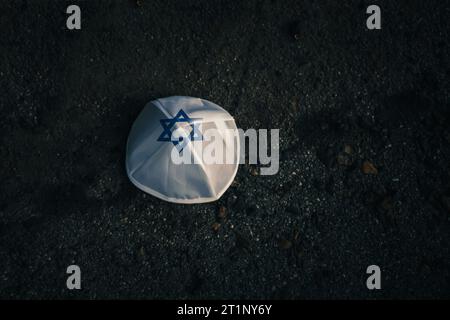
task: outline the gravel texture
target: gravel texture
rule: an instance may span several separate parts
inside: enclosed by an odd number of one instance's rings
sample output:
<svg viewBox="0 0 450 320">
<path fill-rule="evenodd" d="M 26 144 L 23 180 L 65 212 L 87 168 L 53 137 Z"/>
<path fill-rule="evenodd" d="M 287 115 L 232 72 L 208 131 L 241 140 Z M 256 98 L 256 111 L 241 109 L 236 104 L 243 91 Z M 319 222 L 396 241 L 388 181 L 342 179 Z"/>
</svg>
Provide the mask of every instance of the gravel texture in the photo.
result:
<svg viewBox="0 0 450 320">
<path fill-rule="evenodd" d="M 0 158 L 0 298 L 373 298 L 450 298 L 450 7 L 449 1 L 375 1 L 382 9 L 382 31 L 369 31 L 366 27 L 366 7 L 374 1 L 261 0 L 107 1 L 0 1 Z M 241 165 L 234 184 L 215 204 L 177 205 L 161 201 L 136 189 L 128 180 L 124 166 L 126 138 L 133 122 L 148 100 L 172 95 L 186 95 L 204 98 L 222 106 L 232 114 L 240 128 L 280 128 L 280 172 L 273 176 L 259 176 L 256 167 Z M 82 11 L 82 31 L 66 30 L 66 6 L 79 3 Z M 382 291 L 369 291 L 365 286 L 367 265 L 378 264 L 382 271 Z M 66 289 L 66 267 L 77 263 L 82 271 L 82 291 Z"/>
</svg>

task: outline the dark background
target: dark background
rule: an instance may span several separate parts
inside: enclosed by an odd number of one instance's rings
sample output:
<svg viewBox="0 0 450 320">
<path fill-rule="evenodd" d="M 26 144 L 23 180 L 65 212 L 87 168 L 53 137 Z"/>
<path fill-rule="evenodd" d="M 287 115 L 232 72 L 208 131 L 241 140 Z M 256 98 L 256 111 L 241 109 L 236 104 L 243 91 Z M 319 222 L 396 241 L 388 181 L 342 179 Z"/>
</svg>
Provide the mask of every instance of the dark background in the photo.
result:
<svg viewBox="0 0 450 320">
<path fill-rule="evenodd" d="M 449 78 L 450 1 L 280 1 L 260 0 L 238 1 L 106 1 L 0 1 L 0 298 L 450 298 L 450 114 Z M 148 100 L 172 95 L 186 95 L 204 98 L 221 105 L 233 115 L 240 128 L 279 128 L 281 137 L 280 170 L 276 176 L 259 176 L 255 167 L 241 165 L 234 184 L 216 204 L 177 205 L 161 201 L 136 189 L 127 178 L 124 166 L 126 138 L 133 122 Z M 375 3 L 382 8 L 382 31 L 369 31 L 366 27 L 366 6 Z M 66 267 L 72 263 L 82 267 L 82 291 L 66 290 Z M 82 9 L 82 31 L 66 30 L 66 7 L 77 3 Z M 382 291 L 366 290 L 366 268 L 373 263 L 382 269 Z M 365 160 L 373 165 L 370 175 L 363 172 Z M 219 217 L 220 207 L 225 207 L 226 217 Z"/>
</svg>

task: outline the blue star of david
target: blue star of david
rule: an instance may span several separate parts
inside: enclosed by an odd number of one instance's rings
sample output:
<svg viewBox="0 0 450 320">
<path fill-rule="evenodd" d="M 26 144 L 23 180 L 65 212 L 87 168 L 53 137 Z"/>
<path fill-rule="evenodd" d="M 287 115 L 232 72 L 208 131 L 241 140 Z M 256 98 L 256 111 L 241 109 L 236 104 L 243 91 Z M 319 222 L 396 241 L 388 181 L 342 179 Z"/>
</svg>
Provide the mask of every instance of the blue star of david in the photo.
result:
<svg viewBox="0 0 450 320">
<path fill-rule="evenodd" d="M 162 119 L 161 118 L 160 122 L 163 128 L 163 131 L 157 140 L 158 141 L 168 142 L 172 142 L 177 149 L 181 154 L 181 152 L 188 142 L 189 141 L 183 141 L 183 137 L 175 138 L 172 137 L 172 129 L 176 123 L 180 122 L 182 123 L 184 122 L 189 123 L 192 129 L 189 135 L 188 140 L 193 141 L 198 140 L 202 140 L 202 137 L 198 127 L 198 123 L 191 123 L 195 120 L 201 120 L 197 118 L 189 118 L 187 114 L 181 109 L 174 118 Z"/>
</svg>

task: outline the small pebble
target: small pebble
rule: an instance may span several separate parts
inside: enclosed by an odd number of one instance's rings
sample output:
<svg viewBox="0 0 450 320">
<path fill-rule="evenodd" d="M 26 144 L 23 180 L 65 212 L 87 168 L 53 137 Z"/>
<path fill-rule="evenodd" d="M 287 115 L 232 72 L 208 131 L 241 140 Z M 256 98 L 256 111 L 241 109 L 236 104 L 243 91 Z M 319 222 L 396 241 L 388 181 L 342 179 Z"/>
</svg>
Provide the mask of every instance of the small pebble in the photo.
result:
<svg viewBox="0 0 450 320">
<path fill-rule="evenodd" d="M 362 166 L 362 171 L 364 174 L 368 174 L 377 175 L 378 173 L 378 169 L 369 161 L 364 161 L 363 165 Z"/>
<path fill-rule="evenodd" d="M 219 209 L 218 217 L 222 219 L 225 219 L 227 215 L 226 208 L 223 206 L 222 205 Z"/>
<path fill-rule="evenodd" d="M 345 153 L 349 155 L 353 154 L 353 148 L 349 145 L 345 145 L 344 150 Z"/>
<path fill-rule="evenodd" d="M 295 98 L 292 98 L 291 103 L 291 108 L 293 112 L 297 112 L 299 108 L 298 109 L 299 102 L 297 97 L 293 97 Z"/>
<path fill-rule="evenodd" d="M 214 224 L 213 222 L 212 228 L 214 232 L 218 232 L 219 228 L 220 230 L 221 224 L 217 222 L 215 222 Z"/>
<path fill-rule="evenodd" d="M 279 244 L 280 248 L 285 249 L 290 249 L 292 246 L 292 242 L 288 240 L 284 239 L 279 242 Z"/>
<path fill-rule="evenodd" d="M 337 157 L 337 161 L 339 165 L 344 166 L 351 166 L 352 162 L 350 157 L 346 154 L 340 153 Z"/>
</svg>

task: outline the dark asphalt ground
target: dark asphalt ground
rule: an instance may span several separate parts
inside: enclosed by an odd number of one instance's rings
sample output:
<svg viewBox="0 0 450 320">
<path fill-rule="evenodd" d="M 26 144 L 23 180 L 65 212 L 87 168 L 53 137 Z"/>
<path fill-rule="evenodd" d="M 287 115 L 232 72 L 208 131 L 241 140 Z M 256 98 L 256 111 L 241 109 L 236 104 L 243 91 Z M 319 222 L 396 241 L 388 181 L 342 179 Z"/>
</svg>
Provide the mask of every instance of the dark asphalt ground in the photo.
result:
<svg viewBox="0 0 450 320">
<path fill-rule="evenodd" d="M 140 6 L 133 1 L 0 1 L 0 178 L 0 298 L 450 298 L 450 46 L 450 1 L 280 1 L 260 0 L 238 1 L 142 1 Z M 234 184 L 216 204 L 177 205 L 164 202 L 138 190 L 128 181 L 124 166 L 126 138 L 133 122 L 148 100 L 172 95 L 186 95 L 204 98 L 221 105 L 233 115 L 240 128 L 279 128 L 281 137 L 280 170 L 276 176 L 253 176 L 255 168 L 241 165 Z M 374 2 L 382 7 L 382 31 L 367 31 L 365 7 Z M 66 30 L 66 6 L 79 3 L 82 11 L 82 31 Z M 367 265 L 378 264 L 382 271 L 382 291 L 368 291 L 365 285 Z M 72 263 L 82 267 L 82 291 L 66 290 L 66 267 Z M 361 168 L 366 160 L 376 168 L 376 174 L 365 174 Z M 226 207 L 226 218 L 219 217 L 220 206 Z M 217 233 L 212 229 L 215 222 L 221 223 Z"/>
</svg>

